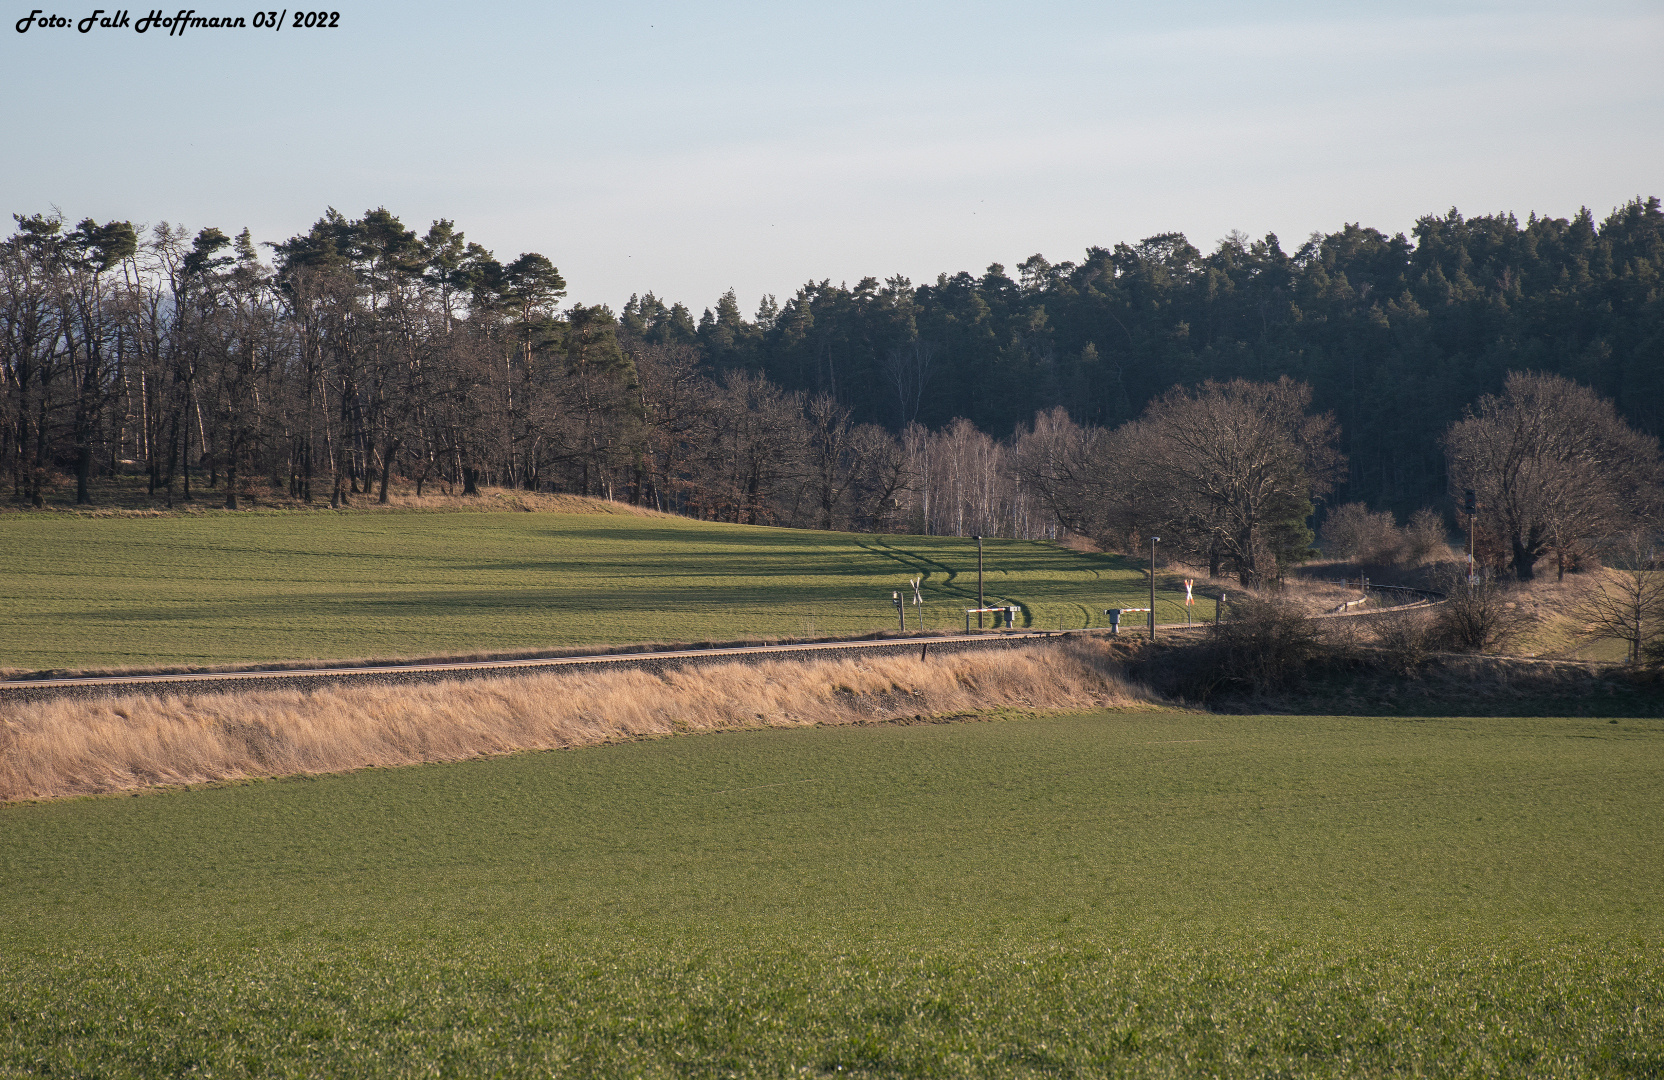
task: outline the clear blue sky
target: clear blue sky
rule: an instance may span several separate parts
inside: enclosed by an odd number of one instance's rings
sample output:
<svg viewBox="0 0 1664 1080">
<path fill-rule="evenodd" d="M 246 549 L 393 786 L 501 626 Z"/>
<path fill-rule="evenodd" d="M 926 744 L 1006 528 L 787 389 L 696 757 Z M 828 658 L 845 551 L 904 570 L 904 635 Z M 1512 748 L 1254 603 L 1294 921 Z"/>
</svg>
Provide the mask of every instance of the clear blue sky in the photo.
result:
<svg viewBox="0 0 1664 1080">
<path fill-rule="evenodd" d="M 344 4 L 339 30 L 159 32 L 12 29 L 40 0 L 5 7 L 0 33 L 0 209 L 238 229 L 275 241 L 303 230 L 330 205 L 353 215 L 383 204 L 419 231 L 442 215 L 505 259 L 536 249 L 563 269 L 573 300 L 614 304 L 647 289 L 700 310 L 732 285 L 749 313 L 765 291 L 785 296 L 806 280 L 906 274 L 915 281 L 1042 253 L 1054 261 L 1079 258 L 1084 249 L 1176 229 L 1206 250 L 1231 230 L 1278 233 L 1291 250 L 1306 234 L 1354 221 L 1397 232 L 1426 212 L 1604 213 L 1637 194 L 1664 194 L 1664 8 L 1657 0 L 1408 3 L 696 4 Z M 45 8 L 79 20 L 94 8 L 93 4 Z M 229 4 L 199 14 L 253 15 Z"/>
</svg>

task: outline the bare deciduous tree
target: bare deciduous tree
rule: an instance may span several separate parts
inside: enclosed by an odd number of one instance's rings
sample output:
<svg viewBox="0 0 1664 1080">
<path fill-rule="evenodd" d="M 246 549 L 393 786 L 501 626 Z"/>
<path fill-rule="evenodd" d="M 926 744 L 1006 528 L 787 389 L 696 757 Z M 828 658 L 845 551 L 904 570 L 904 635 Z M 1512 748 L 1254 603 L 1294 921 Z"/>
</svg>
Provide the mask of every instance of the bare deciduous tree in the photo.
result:
<svg viewBox="0 0 1664 1080">
<path fill-rule="evenodd" d="M 1487 395 L 1446 433 L 1445 444 L 1453 490 L 1474 490 L 1482 515 L 1488 515 L 1511 549 L 1513 571 L 1521 581 L 1533 579 L 1537 562 L 1547 553 L 1555 553 L 1559 576 L 1563 578 L 1566 554 L 1574 548 L 1629 529 L 1656 512 L 1661 471 L 1657 440 L 1634 430 L 1618 416 L 1612 404 L 1589 389 L 1555 374 L 1512 372 L 1508 375 L 1502 395 Z"/>
<path fill-rule="evenodd" d="M 1177 387 L 1150 405 L 1140 420 L 1117 431 L 1116 463 L 1128 478 L 1123 503 L 1127 512 L 1139 514 L 1153 528 L 1207 560 L 1211 573 L 1217 575 L 1222 561 L 1229 562 L 1245 586 L 1262 581 L 1288 555 L 1286 535 L 1302 530 L 1314 497 L 1330 491 L 1345 461 L 1336 448 L 1338 429 L 1332 414 L 1307 415 L 1311 388 L 1284 377 L 1273 383 L 1208 381 L 1192 391 Z"/>
<path fill-rule="evenodd" d="M 929 381 L 936 352 L 935 343 L 915 338 L 905 343 L 888 349 L 883 357 L 883 369 L 896 393 L 899 409 L 900 425 L 903 429 L 917 419 Z"/>
<path fill-rule="evenodd" d="M 1083 536 L 1106 539 L 1112 531 L 1110 524 L 1120 491 L 1119 478 L 1109 459 L 1110 433 L 1096 427 L 1084 427 L 1074 422 L 1062 407 L 1037 414 L 1032 428 L 1019 429 L 1013 447 L 1014 466 L 1023 483 L 1034 493 L 1046 511 L 1066 528 Z"/>
<path fill-rule="evenodd" d="M 1603 553 L 1609 569 L 1605 577 L 1573 612 L 1585 625 L 1585 632 L 1592 638 L 1622 641 L 1627 645 L 1629 662 L 1636 662 L 1645 648 L 1664 631 L 1664 573 L 1655 544 L 1644 534 L 1636 531 L 1610 547 Z"/>
<path fill-rule="evenodd" d="M 857 463 L 852 460 L 853 427 L 848 409 L 841 406 L 828 394 L 817 394 L 807 404 L 808 442 L 806 447 L 809 481 L 817 513 L 817 525 L 824 529 L 832 529 L 858 470 Z"/>
<path fill-rule="evenodd" d="M 803 479 L 802 449 L 806 443 L 802 394 L 787 393 L 760 376 L 732 370 L 724 375 L 720 390 L 710 410 L 715 427 L 707 445 L 704 467 L 708 479 L 704 486 L 708 511 L 718 518 L 746 524 L 769 524 L 774 520 L 774 500 L 783 488 Z"/>
</svg>

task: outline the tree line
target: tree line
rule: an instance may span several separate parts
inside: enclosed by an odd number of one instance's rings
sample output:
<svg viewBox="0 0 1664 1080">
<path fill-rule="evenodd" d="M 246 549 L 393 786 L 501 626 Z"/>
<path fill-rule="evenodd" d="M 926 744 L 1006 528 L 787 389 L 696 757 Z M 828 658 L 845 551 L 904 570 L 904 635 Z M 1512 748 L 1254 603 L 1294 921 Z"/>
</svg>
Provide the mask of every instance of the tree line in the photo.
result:
<svg viewBox="0 0 1664 1080">
<path fill-rule="evenodd" d="M 719 520 L 862 529 L 978 530 L 1028 536 L 1050 529 L 1013 488 L 1003 446 L 964 422 L 934 432 L 859 423 L 835 396 L 788 390 L 755 372 L 710 367 L 699 343 L 640 333 L 605 308 L 563 304 L 565 280 L 548 258 L 533 252 L 502 262 L 443 219 L 420 236 L 383 208 L 352 220 L 332 209 L 306 232 L 274 245 L 267 262 L 249 235 L 160 224 L 141 237 L 130 223 L 84 221 L 72 228 L 55 215 L 16 216 L 17 231 L 0 246 L 0 457 L 17 503 L 39 507 L 56 476 L 74 475 L 77 503 L 90 503 L 95 476 L 137 472 L 158 499 L 238 503 L 252 485 L 305 502 L 387 501 L 394 474 L 413 482 L 418 497 L 433 484 L 468 495 L 484 485 L 578 492 Z"/>
<path fill-rule="evenodd" d="M 1348 468 L 1338 483 L 1345 498 L 1408 514 L 1443 497 L 1447 484 L 1440 438 L 1469 402 L 1499 390 L 1509 370 L 1557 373 L 1594 389 L 1644 434 L 1664 435 L 1664 219 L 1658 198 L 1637 198 L 1598 221 L 1587 208 L 1572 217 L 1427 215 L 1406 236 L 1354 225 L 1286 247 L 1277 236 L 1230 235 L 1207 254 L 1177 232 L 1085 251 L 1080 261 L 1051 262 L 1037 253 L 1010 270 L 998 264 L 916 285 L 903 278 L 808 282 L 782 303 L 769 296 L 747 320 L 730 293 L 697 318 L 650 295 L 631 299 L 621 317 L 641 334 L 701 344 L 714 367 L 757 371 L 788 389 L 832 394 L 860 420 L 899 429 L 914 421 L 936 428 L 963 416 L 983 430 L 1002 436 L 1040 412 L 1062 406 L 1077 423 L 1112 428 L 1135 418 L 1173 386 L 1290 377 L 1311 387 L 1313 407 L 1337 417 Z"/>
<path fill-rule="evenodd" d="M 549 258 L 531 252 L 503 262 L 443 219 L 420 235 L 383 208 L 353 220 L 333 210 L 262 257 L 250 234 L 85 220 L 72 228 L 57 215 L 16 216 L 16 232 L 0 246 L 0 459 L 18 503 L 39 506 L 53 477 L 72 474 L 82 504 L 96 475 L 136 472 L 159 499 L 238 501 L 256 487 L 307 502 L 387 501 L 392 476 L 467 494 L 486 484 L 597 495 L 704 518 L 828 528 L 1041 537 L 1069 530 L 1129 549 L 1147 535 L 1249 583 L 1310 555 L 1317 503 L 1448 509 L 1451 490 L 1478 491 L 1487 556 L 1527 578 L 1548 553 L 1562 566 L 1596 538 L 1654 514 L 1664 346 L 1664 213 L 1648 198 L 1606 219 L 1422 218 L 1411 241 L 1352 226 L 1284 255 L 1277 240 L 1230 237 L 1206 257 L 1176 234 L 1089 252 L 1081 265 L 1029 258 L 1014 281 L 999 266 L 914 287 L 904 279 L 809 285 L 743 319 L 731 291 L 700 316 L 646 294 L 613 311 L 564 302 L 566 282 Z"/>
</svg>

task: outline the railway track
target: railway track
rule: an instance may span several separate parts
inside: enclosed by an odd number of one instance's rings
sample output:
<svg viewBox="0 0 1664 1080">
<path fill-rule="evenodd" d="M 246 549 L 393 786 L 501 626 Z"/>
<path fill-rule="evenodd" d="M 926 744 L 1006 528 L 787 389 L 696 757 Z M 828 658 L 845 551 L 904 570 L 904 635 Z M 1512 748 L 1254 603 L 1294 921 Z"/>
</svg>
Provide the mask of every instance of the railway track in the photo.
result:
<svg viewBox="0 0 1664 1080">
<path fill-rule="evenodd" d="M 63 697 L 89 697 L 131 693 L 166 694 L 218 693 L 265 689 L 311 689 L 340 684 L 403 684 L 477 678 L 508 677 L 536 672 L 580 668 L 642 668 L 650 670 L 719 662 L 756 662 L 776 658 L 807 659 L 866 654 L 900 654 L 1005 647 L 1084 631 L 1018 631 L 984 634 L 887 638 L 868 641 L 739 646 L 513 659 L 288 669 L 17 679 L 0 681 L 0 702 L 42 700 Z"/>
<path fill-rule="evenodd" d="M 705 648 L 508 659 L 287 669 L 35 678 L 0 680 L 0 702 L 38 701 L 69 697 L 99 697 L 135 693 L 177 695 L 283 689 L 318 689 L 333 685 L 394 685 L 464 679 L 512 677 L 542 671 L 583 668 L 632 668 L 660 671 L 679 666 L 725 662 L 755 662 L 776 658 L 808 659 L 867 654 L 903 654 L 915 651 L 955 652 L 974 649 L 1009 647 L 1019 643 L 1079 635 L 1104 636 L 1110 632 L 1105 628 L 1069 630 L 1022 630 L 975 634 L 886 638 L 873 640 L 772 645 L 722 646 Z M 1209 623 L 1157 623 L 1158 633 L 1178 633 L 1203 630 Z M 1424 594 L 1387 612 L 1427 607 L 1436 602 Z M 1313 618 L 1366 617 L 1383 613 L 1383 608 L 1370 611 L 1327 613 Z M 1127 636 L 1136 635 L 1143 628 L 1128 628 Z"/>
</svg>

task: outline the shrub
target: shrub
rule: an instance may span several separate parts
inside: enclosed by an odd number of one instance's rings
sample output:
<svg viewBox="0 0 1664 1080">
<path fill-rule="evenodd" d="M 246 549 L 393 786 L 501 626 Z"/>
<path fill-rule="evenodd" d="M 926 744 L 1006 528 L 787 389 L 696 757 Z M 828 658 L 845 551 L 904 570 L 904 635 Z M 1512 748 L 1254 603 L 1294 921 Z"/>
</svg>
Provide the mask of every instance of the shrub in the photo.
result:
<svg viewBox="0 0 1664 1080">
<path fill-rule="evenodd" d="M 1424 507 L 1414 513 L 1404 531 L 1407 557 L 1412 564 L 1419 565 L 1447 555 L 1448 531 L 1444 519 L 1435 511 Z"/>
<path fill-rule="evenodd" d="M 1364 503 L 1349 503 L 1336 508 L 1329 513 L 1321 529 L 1324 555 L 1353 562 L 1392 565 L 1402 561 L 1407 541 L 1389 511 L 1371 512 Z"/>
<path fill-rule="evenodd" d="M 1375 643 L 1386 666 L 1396 673 L 1408 675 L 1418 670 L 1434 650 L 1438 640 L 1438 629 L 1432 613 L 1422 610 L 1380 617 L 1372 620 Z"/>
<path fill-rule="evenodd" d="M 1326 556 L 1358 564 L 1391 567 L 1403 565 L 1419 565 L 1439 557 L 1446 552 L 1447 530 L 1443 517 L 1427 507 L 1416 511 L 1406 526 L 1399 526 L 1390 511 L 1371 512 L 1364 503 L 1349 503 L 1331 510 L 1322 528 L 1323 551 Z"/>
<path fill-rule="evenodd" d="M 1244 684 L 1260 693 L 1287 688 L 1304 675 L 1309 665 L 1324 654 L 1318 626 L 1295 604 L 1280 600 L 1245 599 L 1231 603 L 1229 619 L 1216 625 L 1212 633 L 1212 645 L 1220 674 L 1227 679 Z"/>
<path fill-rule="evenodd" d="M 1517 636 L 1529 624 L 1529 616 L 1508 599 L 1508 590 L 1494 578 L 1482 579 L 1470 586 L 1464 574 L 1458 572 L 1443 583 L 1447 598 L 1439 607 L 1436 628 L 1441 641 L 1455 649 L 1482 652 L 1501 647 Z"/>
</svg>

